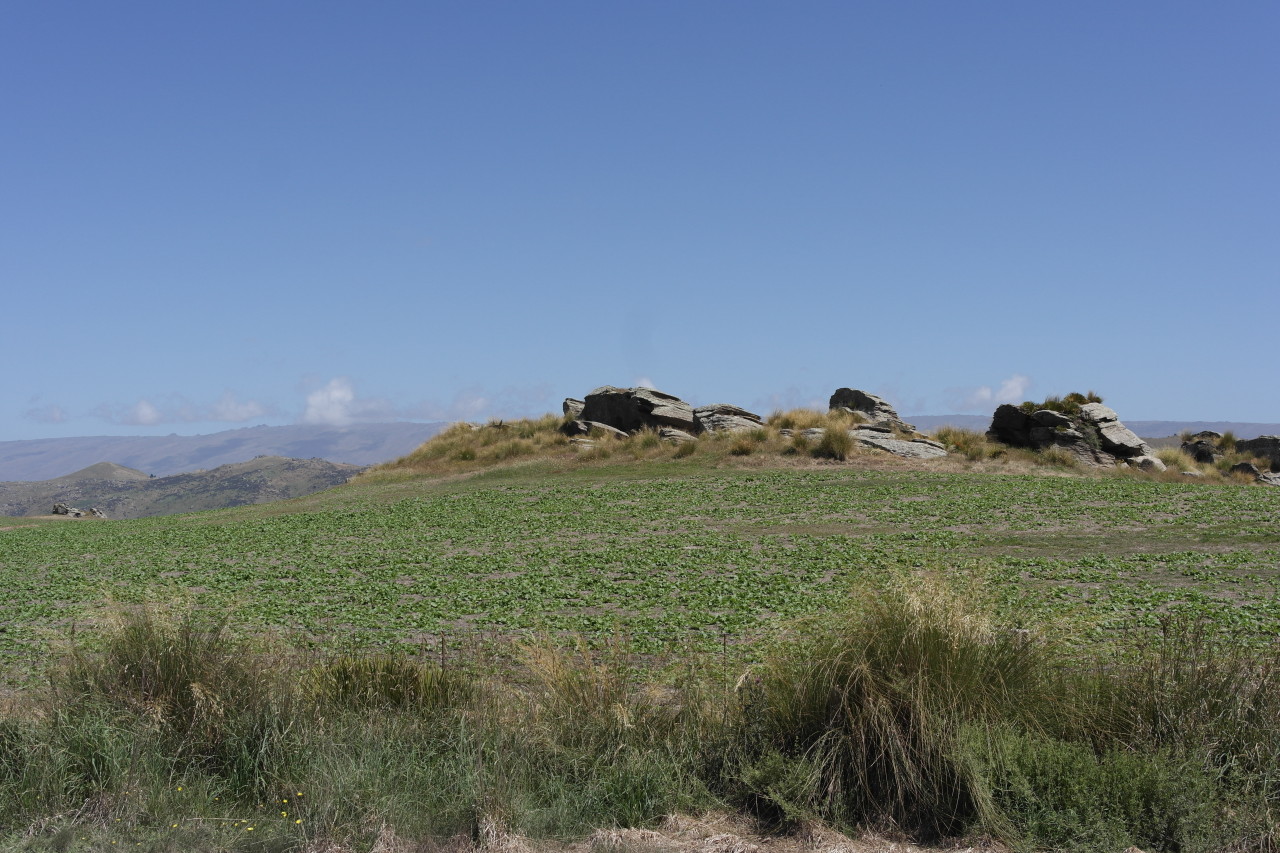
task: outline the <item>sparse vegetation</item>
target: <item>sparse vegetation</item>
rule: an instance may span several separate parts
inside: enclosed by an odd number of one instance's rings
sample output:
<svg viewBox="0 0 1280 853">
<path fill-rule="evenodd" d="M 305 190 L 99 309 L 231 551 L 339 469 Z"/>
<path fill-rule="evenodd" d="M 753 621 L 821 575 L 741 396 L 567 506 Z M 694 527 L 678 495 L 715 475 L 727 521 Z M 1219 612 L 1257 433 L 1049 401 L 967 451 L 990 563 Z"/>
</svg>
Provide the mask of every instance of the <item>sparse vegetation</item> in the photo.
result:
<svg viewBox="0 0 1280 853">
<path fill-rule="evenodd" d="M 1091 403 L 1103 403 L 1103 398 L 1091 389 L 1084 393 L 1072 392 L 1060 397 L 1056 395 L 1049 396 L 1042 402 L 1025 401 L 1019 407 L 1025 414 L 1031 414 L 1039 410 L 1048 410 L 1062 413 L 1070 416 L 1078 414 L 1082 406 Z"/>
</svg>

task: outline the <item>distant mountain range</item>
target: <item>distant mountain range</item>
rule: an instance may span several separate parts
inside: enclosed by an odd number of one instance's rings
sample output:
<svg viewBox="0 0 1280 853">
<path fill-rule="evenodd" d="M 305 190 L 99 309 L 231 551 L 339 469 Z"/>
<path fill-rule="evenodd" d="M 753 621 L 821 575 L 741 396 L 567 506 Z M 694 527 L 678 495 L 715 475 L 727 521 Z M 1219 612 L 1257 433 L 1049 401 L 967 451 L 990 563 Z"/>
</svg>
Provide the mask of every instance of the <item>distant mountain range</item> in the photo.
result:
<svg viewBox="0 0 1280 853">
<path fill-rule="evenodd" d="M 262 455 L 308 459 L 313 458 L 360 466 L 377 464 L 405 455 L 446 427 L 445 423 L 397 423 L 358 424 L 343 428 L 305 425 L 245 428 L 194 436 L 81 437 L 25 440 L 0 442 L 0 481 L 42 481 L 64 476 L 100 462 L 108 461 L 159 477 L 246 461 Z"/>
<path fill-rule="evenodd" d="M 1206 430 L 1222 433 L 1233 432 L 1237 438 L 1247 439 L 1265 435 L 1280 435 L 1280 424 L 1274 423 L 1229 422 L 1221 421 L 1185 421 L 1129 420 L 1121 416 L 1121 421 L 1131 430 L 1143 438 L 1153 439 L 1176 436 L 1185 431 L 1194 433 Z M 945 426 L 984 432 L 991 424 L 991 415 L 917 415 L 904 417 L 904 419 L 923 431 L 930 432 Z"/>
<path fill-rule="evenodd" d="M 270 502 L 303 496 L 342 484 L 361 470 L 359 466 L 334 463 L 319 459 L 293 459 L 265 456 L 201 472 L 155 477 L 138 470 L 105 461 L 71 474 L 41 482 L 0 482 L 0 516 L 50 515 L 55 504 L 64 504 L 86 511 L 94 507 L 111 519 L 141 518 Z"/>
</svg>

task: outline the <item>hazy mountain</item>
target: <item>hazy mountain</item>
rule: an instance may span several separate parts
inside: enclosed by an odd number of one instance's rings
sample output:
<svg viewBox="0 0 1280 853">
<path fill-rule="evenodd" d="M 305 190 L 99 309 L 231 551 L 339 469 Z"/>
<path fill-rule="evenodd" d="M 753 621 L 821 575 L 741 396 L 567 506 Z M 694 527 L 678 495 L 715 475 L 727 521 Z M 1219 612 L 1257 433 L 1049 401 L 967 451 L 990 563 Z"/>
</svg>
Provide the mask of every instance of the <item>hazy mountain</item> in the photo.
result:
<svg viewBox="0 0 1280 853">
<path fill-rule="evenodd" d="M 294 459 L 266 456 L 201 472 L 158 477 L 112 463 L 99 463 L 69 475 L 40 482 L 0 482 L 0 516 L 48 515 L 55 503 L 63 503 L 84 510 L 97 507 L 110 519 L 139 518 L 262 503 L 298 497 L 343 484 L 362 468 L 318 459 Z"/>
<path fill-rule="evenodd" d="M 1186 430 L 1193 433 L 1206 430 L 1222 433 L 1230 431 L 1242 439 L 1255 438 L 1261 435 L 1280 435 L 1280 424 L 1270 423 L 1211 421 L 1128 420 L 1120 413 L 1122 423 L 1142 438 L 1159 438 L 1179 435 Z M 959 415 L 922 415 L 904 416 L 905 420 L 925 432 L 931 432 L 944 426 L 949 426 L 983 432 L 991 425 L 991 415 Z"/>
<path fill-rule="evenodd" d="M 319 458 L 333 462 L 360 465 L 378 464 L 405 455 L 444 428 L 445 424 L 399 422 L 338 427 L 299 425 L 277 427 L 259 426 L 196 436 L 74 437 L 0 442 L 0 481 L 39 481 L 60 477 L 106 460 L 156 476 L 195 471 L 248 460 L 263 455 L 297 458 Z"/>
</svg>

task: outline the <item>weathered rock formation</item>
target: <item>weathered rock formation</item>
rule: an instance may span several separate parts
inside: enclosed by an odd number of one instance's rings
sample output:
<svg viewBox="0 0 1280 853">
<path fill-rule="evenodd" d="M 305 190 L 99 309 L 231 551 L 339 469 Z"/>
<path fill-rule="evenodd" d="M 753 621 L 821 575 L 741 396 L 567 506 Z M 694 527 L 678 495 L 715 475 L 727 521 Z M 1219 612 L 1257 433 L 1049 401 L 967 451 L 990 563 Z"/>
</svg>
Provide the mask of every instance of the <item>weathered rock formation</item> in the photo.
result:
<svg viewBox="0 0 1280 853">
<path fill-rule="evenodd" d="M 1212 431 L 1201 431 L 1181 443 L 1181 450 L 1188 454 L 1196 463 L 1213 464 L 1224 455 L 1219 445 L 1222 435 Z"/>
<path fill-rule="evenodd" d="M 563 404 L 564 413 L 571 418 L 561 430 L 571 435 L 585 434 L 592 425 L 607 427 L 621 435 L 648 428 L 659 430 L 667 440 L 682 441 L 690 439 L 703 432 L 730 432 L 757 429 L 764 425 L 761 416 L 734 405 L 720 403 L 696 408 L 678 397 L 650 388 L 620 388 L 606 386 L 593 390 L 582 402 L 568 397 Z"/>
<path fill-rule="evenodd" d="M 1257 438 L 1237 441 L 1235 446 L 1238 451 L 1250 453 L 1269 460 L 1271 464 L 1272 471 L 1280 471 L 1280 436 L 1272 435 L 1264 435 Z"/>
<path fill-rule="evenodd" d="M 886 426 L 902 432 L 915 433 L 915 427 L 902 421 L 896 411 L 888 402 L 881 398 L 856 389 L 846 388 L 839 388 L 830 396 L 829 405 L 830 410 L 842 410 L 862 416 L 868 424 Z"/>
<path fill-rule="evenodd" d="M 700 431 L 715 432 L 724 432 L 747 431 L 759 428 L 763 425 L 763 420 L 760 416 L 739 407 L 727 404 L 715 404 L 707 406 L 701 406 L 694 410 L 695 419 Z"/>
<path fill-rule="evenodd" d="M 698 428 L 692 406 L 677 397 L 649 388 L 618 388 L 610 386 L 605 386 L 596 389 L 586 396 L 580 419 L 609 425 L 624 432 L 633 432 L 646 428 L 672 427 L 689 432 L 696 432 Z"/>
<path fill-rule="evenodd" d="M 75 518 L 81 518 L 86 516 L 102 519 L 106 519 L 106 515 L 96 507 L 92 507 L 87 510 L 83 510 L 63 503 L 54 503 L 52 510 L 52 514 L 57 515 L 64 515 Z"/>
<path fill-rule="evenodd" d="M 582 438 L 594 430 L 620 437 L 644 429 L 656 429 L 662 440 L 679 443 L 693 441 L 699 434 L 749 431 L 763 428 L 764 422 L 761 416 L 734 405 L 723 403 L 694 407 L 677 397 L 654 389 L 605 386 L 594 390 L 581 401 L 565 398 L 563 409 L 567 418 L 561 429 L 579 447 L 591 444 Z M 844 409 L 859 414 L 864 422 L 848 431 L 858 445 L 910 458 L 933 458 L 948 455 L 944 446 L 917 433 L 912 425 L 903 422 L 891 405 L 881 398 L 854 389 L 840 388 L 829 398 L 832 410 Z M 826 432 L 821 427 L 802 431 L 805 437 L 816 443 Z"/>
<path fill-rule="evenodd" d="M 996 408 L 987 435 L 990 439 L 1014 446 L 1040 450 L 1056 446 L 1069 453 L 1083 464 L 1096 467 L 1111 467 L 1121 460 L 1145 470 L 1163 470 L 1164 464 L 1151 454 L 1151 448 L 1139 437 L 1121 423 L 1113 410 L 1100 403 L 1086 403 L 1073 413 L 1042 409 L 1028 413 L 1020 407 L 1006 404 Z"/>
</svg>

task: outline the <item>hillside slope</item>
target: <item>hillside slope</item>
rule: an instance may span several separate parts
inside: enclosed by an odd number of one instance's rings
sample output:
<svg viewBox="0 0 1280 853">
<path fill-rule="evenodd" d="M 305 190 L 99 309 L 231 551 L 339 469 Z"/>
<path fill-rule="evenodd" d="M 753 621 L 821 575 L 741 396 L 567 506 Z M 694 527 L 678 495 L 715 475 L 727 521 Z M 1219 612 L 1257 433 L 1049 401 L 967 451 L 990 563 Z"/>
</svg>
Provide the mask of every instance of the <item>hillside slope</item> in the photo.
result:
<svg viewBox="0 0 1280 853">
<path fill-rule="evenodd" d="M 221 466 L 211 471 L 156 477 L 112 463 L 99 463 L 67 476 L 41 482 L 0 482 L 0 516 L 47 515 L 56 502 L 84 509 L 95 507 L 112 519 L 129 519 L 266 503 L 307 495 L 342 484 L 362 468 L 358 466 L 338 464 L 318 459 L 293 459 L 265 456 L 244 462 Z"/>
<path fill-rule="evenodd" d="M 345 428 L 303 425 L 274 427 L 260 426 L 194 436 L 108 436 L 43 439 L 0 442 L 0 481 L 40 481 L 61 477 L 107 459 L 158 477 L 246 461 L 262 455 L 302 459 L 313 458 L 354 465 L 372 465 L 404 455 L 440 431 L 444 423 L 403 423 L 357 424 Z"/>
</svg>

